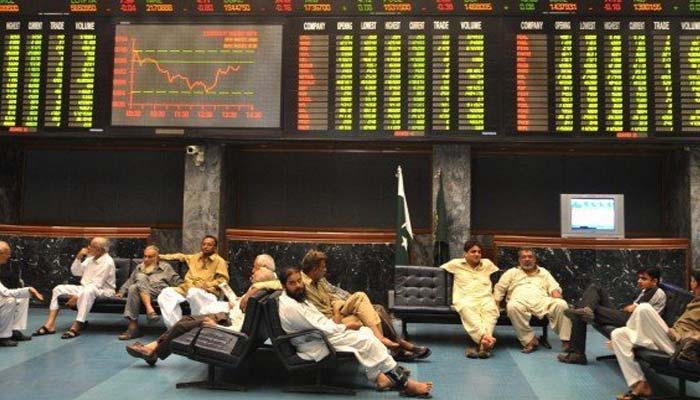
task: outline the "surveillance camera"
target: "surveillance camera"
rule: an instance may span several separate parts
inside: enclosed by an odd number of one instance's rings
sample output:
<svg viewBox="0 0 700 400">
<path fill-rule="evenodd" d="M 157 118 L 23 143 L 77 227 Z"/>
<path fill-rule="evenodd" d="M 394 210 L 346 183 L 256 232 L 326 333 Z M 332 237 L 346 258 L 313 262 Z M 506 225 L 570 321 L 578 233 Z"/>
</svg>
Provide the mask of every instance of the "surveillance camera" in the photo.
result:
<svg viewBox="0 0 700 400">
<path fill-rule="evenodd" d="M 200 147 L 196 145 L 189 145 L 191 146 L 187 146 L 186 151 L 188 155 L 196 155 L 202 152 Z"/>
</svg>

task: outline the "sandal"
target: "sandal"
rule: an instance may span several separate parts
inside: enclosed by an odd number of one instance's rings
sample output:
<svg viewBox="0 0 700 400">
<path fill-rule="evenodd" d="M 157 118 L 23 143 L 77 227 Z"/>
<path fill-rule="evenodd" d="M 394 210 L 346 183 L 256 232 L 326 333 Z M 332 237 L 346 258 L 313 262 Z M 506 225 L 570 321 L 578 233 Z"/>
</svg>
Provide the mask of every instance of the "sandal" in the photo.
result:
<svg viewBox="0 0 700 400">
<path fill-rule="evenodd" d="M 35 331 L 33 332 L 32 336 L 36 336 L 51 335 L 56 333 L 56 331 L 55 329 L 52 331 L 48 329 L 45 325 L 43 325 Z"/>
<path fill-rule="evenodd" d="M 147 320 L 150 322 L 156 322 L 160 320 L 160 316 L 155 312 L 151 313 L 148 313 L 147 316 Z"/>
<path fill-rule="evenodd" d="M 62 334 L 61 337 L 63 339 L 72 339 L 78 336 L 80 336 L 80 331 L 77 331 L 71 328 L 72 329 L 70 329 Z"/>
<path fill-rule="evenodd" d="M 630 389 L 629 391 L 616 397 L 617 400 L 642 400 L 646 398 L 635 393 L 633 393 Z"/>
<path fill-rule="evenodd" d="M 414 346 L 413 348 L 413 352 L 416 359 L 423 359 L 427 358 L 431 355 L 432 351 L 428 347 L 424 346 Z"/>
<path fill-rule="evenodd" d="M 120 339 L 118 340 L 129 340 L 137 338 L 144 336 L 143 335 L 139 329 L 131 330 L 127 330 L 120 334 L 118 338 Z"/>
<path fill-rule="evenodd" d="M 399 394 L 401 397 L 405 397 L 420 398 L 428 399 L 432 398 L 432 395 L 430 393 L 420 394 L 416 394 L 408 393 L 407 391 L 403 390 L 404 391 L 400 391 Z"/>
</svg>

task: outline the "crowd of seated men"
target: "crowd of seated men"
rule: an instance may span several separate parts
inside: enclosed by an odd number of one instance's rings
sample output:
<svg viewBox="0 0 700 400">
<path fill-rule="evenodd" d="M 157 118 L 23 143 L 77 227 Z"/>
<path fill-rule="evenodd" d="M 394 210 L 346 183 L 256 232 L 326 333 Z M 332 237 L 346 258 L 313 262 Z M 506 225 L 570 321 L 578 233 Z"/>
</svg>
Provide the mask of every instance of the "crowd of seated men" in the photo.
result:
<svg viewBox="0 0 700 400">
<path fill-rule="evenodd" d="M 84 330 L 91 307 L 98 296 L 115 296 L 127 298 L 124 314 L 128 327 L 118 339 L 129 340 L 142 336 L 138 326 L 139 312 L 143 304 L 149 323 L 160 320 L 152 304 L 154 297 L 160 308 L 167 331 L 156 340 L 146 344 L 135 342 L 125 347 L 129 355 L 141 358 L 151 365 L 168 356 L 172 340 L 195 328 L 221 326 L 240 331 L 249 297 L 260 290 L 284 290 L 279 300 L 280 321 L 285 332 L 292 333 L 313 328 L 323 331 L 336 350 L 352 352 L 378 390 L 399 389 L 404 396 L 428 397 L 434 383 L 411 380 L 396 362 L 427 358 L 432 353 L 428 347 L 416 345 L 400 337 L 394 329 L 391 317 L 382 306 L 373 304 L 364 292 L 348 293 L 333 285 L 325 278 L 327 257 L 320 251 L 310 249 L 299 266 L 289 267 L 278 275 L 272 257 L 263 253 L 254 260 L 249 289 L 240 297 L 232 296 L 222 301 L 222 291 L 229 279 L 227 262 L 216 253 L 217 238 L 205 235 L 197 254 L 160 254 L 156 246 L 147 246 L 142 261 L 120 289 L 115 288 L 115 264 L 109 253 L 109 240 L 101 237 L 92 238 L 88 247 L 79 250 L 71 267 L 72 274 L 81 278 L 79 285 L 58 285 L 53 289 L 47 321 L 34 332 L 34 336 L 54 334 L 59 310 L 58 295 L 71 295 L 67 305 L 77 310 L 77 317 L 61 338 L 74 339 Z M 531 316 L 547 317 L 562 342 L 562 353 L 557 356 L 558 361 L 570 364 L 586 364 L 585 345 L 587 324 L 603 324 L 618 327 L 612 332 L 611 344 L 630 390 L 619 399 L 634 399 L 651 395 L 651 389 L 634 357 L 633 347 L 643 347 L 672 354 L 682 340 L 698 340 L 700 333 L 700 272 L 693 273 L 690 286 L 696 298 L 670 329 L 660 316 L 667 298 L 659 286 L 660 270 L 653 267 L 640 270 L 637 275 L 638 297 L 620 310 L 613 308 L 608 294 L 596 285 L 589 285 L 577 307 L 569 307 L 562 297 L 562 289 L 549 271 L 538 265 L 533 249 L 525 248 L 518 251 L 518 265 L 504 272 L 496 284 L 492 285 L 490 276 L 500 269 L 491 261 L 482 257 L 482 246 L 476 241 L 467 241 L 464 246 L 464 258 L 451 260 L 440 267 L 454 276 L 452 307 L 458 312 L 467 335 L 466 358 L 490 358 L 497 342 L 494 332 L 501 301 L 506 300 L 506 309 L 524 353 L 536 351 L 540 345 L 529 324 Z M 26 329 L 29 297 L 43 301 L 43 296 L 35 288 L 8 289 L 0 283 L 0 347 L 16 346 L 18 342 L 32 339 L 21 332 Z M 322 360 L 328 350 L 319 342 L 306 339 L 293 342 L 300 357 L 309 360 Z M 183 280 L 164 260 L 177 260 L 187 263 L 189 268 Z M 0 240 L 0 266 L 6 264 L 12 254 L 9 245 Z M 188 301 L 192 314 L 183 318 L 180 304 Z"/>
</svg>

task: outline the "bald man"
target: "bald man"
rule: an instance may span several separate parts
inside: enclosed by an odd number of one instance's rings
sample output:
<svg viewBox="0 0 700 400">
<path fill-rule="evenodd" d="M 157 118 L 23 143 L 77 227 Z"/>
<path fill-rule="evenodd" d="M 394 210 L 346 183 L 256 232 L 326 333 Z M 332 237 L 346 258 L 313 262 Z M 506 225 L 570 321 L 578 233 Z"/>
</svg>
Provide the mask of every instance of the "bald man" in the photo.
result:
<svg viewBox="0 0 700 400">
<path fill-rule="evenodd" d="M 8 289 L 0 281 L 0 347 L 8 347 L 17 346 L 17 341 L 31 340 L 31 337 L 23 335 L 21 331 L 26 329 L 29 299 L 33 296 L 43 302 L 43 297 L 35 288 L 31 287 L 15 289 Z M 11 254 L 10 246 L 5 241 L 0 241 L 0 267 L 7 264 Z"/>
<path fill-rule="evenodd" d="M 99 296 L 111 297 L 115 294 L 116 286 L 116 270 L 114 261 L 108 253 L 109 249 L 109 241 L 103 237 L 95 237 L 90 242 L 89 246 L 81 249 L 77 254 L 71 268 L 71 273 L 75 276 L 81 277 L 80 285 L 63 284 L 57 286 L 53 289 L 48 318 L 44 324 L 34 332 L 34 336 L 52 334 L 56 332 L 55 322 L 59 312 L 58 296 L 67 294 L 72 296 L 66 305 L 70 308 L 77 307 L 77 316 L 69 330 L 63 333 L 62 339 L 71 339 L 79 336 L 84 326 L 95 299 Z"/>
</svg>

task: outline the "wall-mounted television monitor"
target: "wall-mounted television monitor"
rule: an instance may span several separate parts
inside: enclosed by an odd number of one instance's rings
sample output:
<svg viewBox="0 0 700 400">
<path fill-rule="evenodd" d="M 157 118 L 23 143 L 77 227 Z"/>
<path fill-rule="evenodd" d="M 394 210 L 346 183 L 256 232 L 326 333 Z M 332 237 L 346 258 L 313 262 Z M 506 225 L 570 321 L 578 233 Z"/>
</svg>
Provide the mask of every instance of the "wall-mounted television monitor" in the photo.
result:
<svg viewBox="0 0 700 400">
<path fill-rule="evenodd" d="M 620 194 L 560 194 L 561 222 L 561 237 L 612 238 L 624 238 L 625 234 L 624 215 L 624 195 Z"/>
</svg>

